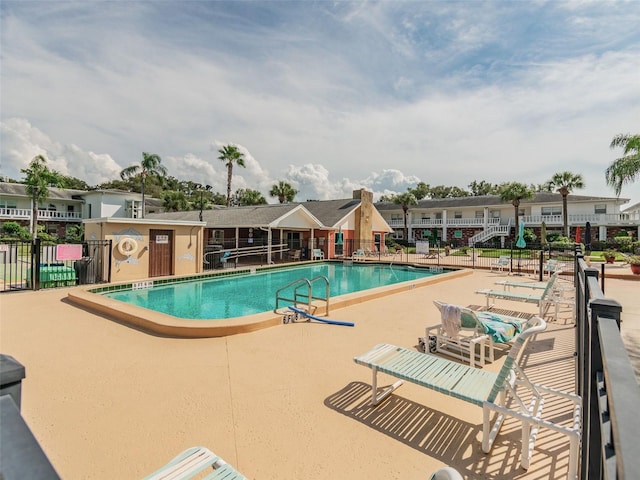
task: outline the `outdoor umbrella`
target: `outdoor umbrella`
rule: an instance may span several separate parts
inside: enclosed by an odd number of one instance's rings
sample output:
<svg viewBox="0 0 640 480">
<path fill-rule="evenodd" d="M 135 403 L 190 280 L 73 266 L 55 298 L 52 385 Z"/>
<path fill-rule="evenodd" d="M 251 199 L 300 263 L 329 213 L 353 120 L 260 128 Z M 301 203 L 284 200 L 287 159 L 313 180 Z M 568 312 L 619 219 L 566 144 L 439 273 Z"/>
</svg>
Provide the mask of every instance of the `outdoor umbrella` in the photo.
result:
<svg viewBox="0 0 640 480">
<path fill-rule="evenodd" d="M 585 250 L 590 252 L 591 248 L 591 226 L 590 222 L 586 222 L 585 233 L 584 244 L 585 242 Z"/>
<path fill-rule="evenodd" d="M 523 249 L 526 245 L 526 243 L 524 239 L 524 230 L 525 224 L 523 220 L 519 224 L 519 229 L 518 238 L 515 246 L 519 248 L 518 253 L 518 275 L 520 275 L 520 271 L 521 265 L 520 266 L 521 253 L 521 249 Z"/>
<path fill-rule="evenodd" d="M 525 225 L 523 220 L 519 224 L 519 229 L 518 238 L 516 244 L 517 248 L 523 248 L 527 245 L 524 239 L 524 229 Z"/>
<path fill-rule="evenodd" d="M 581 227 L 579 226 L 576 227 L 575 241 L 576 243 L 580 243 L 581 239 Z"/>
<path fill-rule="evenodd" d="M 546 245 L 547 241 L 546 227 L 546 223 L 543 221 L 541 225 L 540 240 L 542 246 Z"/>
</svg>

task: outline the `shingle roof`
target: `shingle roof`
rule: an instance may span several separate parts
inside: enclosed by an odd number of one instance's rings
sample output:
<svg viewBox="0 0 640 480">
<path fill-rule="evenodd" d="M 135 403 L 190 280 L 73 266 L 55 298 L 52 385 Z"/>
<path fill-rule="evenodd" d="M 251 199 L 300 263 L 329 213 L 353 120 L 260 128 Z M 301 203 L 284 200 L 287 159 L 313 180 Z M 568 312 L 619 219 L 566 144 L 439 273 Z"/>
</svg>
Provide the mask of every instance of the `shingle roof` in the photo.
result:
<svg viewBox="0 0 640 480">
<path fill-rule="evenodd" d="M 360 199 L 341 199 L 339 200 L 317 201 L 302 202 L 302 205 L 327 227 L 333 227 L 341 220 L 360 205 Z"/>
<path fill-rule="evenodd" d="M 503 206 L 509 204 L 508 202 L 502 202 L 499 195 L 486 195 L 482 196 L 475 196 L 439 199 L 425 199 L 418 201 L 418 205 L 409 208 L 436 209 L 440 209 L 460 207 L 482 207 Z M 558 193 L 540 192 L 535 194 L 533 198 L 528 200 L 522 200 L 520 204 L 545 203 L 562 203 L 562 196 Z M 618 200 L 622 203 L 626 203 L 629 199 L 618 199 L 610 197 L 590 196 L 583 196 L 571 194 L 567 198 L 568 202 L 571 203 Z M 391 202 L 379 202 L 374 205 L 379 211 L 398 210 L 400 206 Z"/>
<path fill-rule="evenodd" d="M 238 227 L 242 228 L 255 227 L 267 227 L 297 209 L 299 204 L 293 203 L 289 204 L 263 205 L 239 207 L 226 207 L 216 206 L 211 210 L 203 210 L 203 221 L 218 228 L 231 228 Z M 193 211 L 175 212 L 167 212 L 147 215 L 146 218 L 161 218 L 173 220 L 199 221 L 200 210 L 191 210 Z"/>
<path fill-rule="evenodd" d="M 52 187 L 48 187 L 48 199 L 75 200 L 79 200 L 77 196 L 88 192 L 81 190 L 67 189 L 63 189 Z M 27 193 L 25 184 L 18 184 L 14 183 L 0 182 L 0 194 L 19 196 L 30 197 Z"/>
</svg>

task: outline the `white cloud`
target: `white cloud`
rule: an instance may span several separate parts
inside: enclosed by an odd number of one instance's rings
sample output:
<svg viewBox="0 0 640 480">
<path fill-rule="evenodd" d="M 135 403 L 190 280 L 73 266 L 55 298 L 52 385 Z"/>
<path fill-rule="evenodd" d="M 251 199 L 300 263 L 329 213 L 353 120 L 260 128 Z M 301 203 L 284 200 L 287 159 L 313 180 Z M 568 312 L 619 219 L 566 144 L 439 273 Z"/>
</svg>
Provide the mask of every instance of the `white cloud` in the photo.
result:
<svg viewBox="0 0 640 480">
<path fill-rule="evenodd" d="M 48 161 L 48 166 L 62 174 L 82 179 L 90 185 L 95 185 L 105 181 L 117 178 L 122 168 L 107 154 L 98 154 L 91 151 L 86 151 L 74 144 L 63 144 L 52 139 L 48 135 L 32 125 L 27 119 L 13 118 L 0 123 L 2 137 L 0 174 L 18 180 L 24 178 L 20 170 L 26 168 L 34 156 L 43 155 Z"/>
</svg>

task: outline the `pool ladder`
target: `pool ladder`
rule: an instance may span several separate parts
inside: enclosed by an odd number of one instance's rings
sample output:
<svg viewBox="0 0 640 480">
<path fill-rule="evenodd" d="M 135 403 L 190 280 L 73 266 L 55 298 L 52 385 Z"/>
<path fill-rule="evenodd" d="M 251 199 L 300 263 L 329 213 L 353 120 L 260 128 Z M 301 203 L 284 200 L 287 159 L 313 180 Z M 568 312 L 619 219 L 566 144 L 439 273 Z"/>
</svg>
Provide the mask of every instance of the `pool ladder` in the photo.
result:
<svg viewBox="0 0 640 480">
<path fill-rule="evenodd" d="M 322 301 L 325 305 L 325 315 L 329 314 L 330 287 L 328 278 L 324 276 L 318 276 L 311 279 L 303 278 L 298 279 L 277 290 L 276 293 L 276 301 L 274 313 L 281 314 L 278 310 L 290 306 L 306 305 L 307 312 L 314 315 L 317 308 L 313 301 Z M 324 282 L 325 290 L 325 297 L 317 297 L 313 295 L 313 285 L 317 282 Z M 293 294 L 293 298 L 287 298 L 286 294 Z M 283 308 L 280 305 L 286 302 Z"/>
</svg>

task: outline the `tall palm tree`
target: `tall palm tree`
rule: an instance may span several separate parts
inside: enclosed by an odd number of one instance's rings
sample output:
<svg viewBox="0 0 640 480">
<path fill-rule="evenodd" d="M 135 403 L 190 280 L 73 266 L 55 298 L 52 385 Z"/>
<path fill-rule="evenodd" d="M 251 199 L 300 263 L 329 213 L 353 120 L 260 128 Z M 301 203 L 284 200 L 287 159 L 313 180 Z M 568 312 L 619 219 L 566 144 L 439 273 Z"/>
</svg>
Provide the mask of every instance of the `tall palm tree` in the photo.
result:
<svg viewBox="0 0 640 480">
<path fill-rule="evenodd" d="M 26 191 L 31 197 L 32 202 L 31 227 L 32 237 L 35 241 L 37 234 L 38 204 L 46 199 L 49 193 L 48 188 L 49 183 L 54 177 L 53 172 L 49 170 L 46 164 L 47 160 L 43 155 L 37 155 L 30 161 L 28 169 L 22 169 L 21 172 L 25 174 L 25 179 Z"/>
<path fill-rule="evenodd" d="M 519 228 L 519 208 L 521 200 L 532 199 L 535 193 L 526 185 L 518 182 L 511 182 L 500 185 L 499 190 L 501 201 L 506 202 L 511 202 L 514 207 L 515 212 L 515 232 L 514 236 L 518 234 Z"/>
<path fill-rule="evenodd" d="M 167 172 L 165 167 L 161 163 L 161 157 L 156 154 L 151 154 L 146 152 L 142 152 L 143 159 L 140 163 L 132 165 L 122 170 L 120 174 L 122 180 L 140 175 L 141 179 L 142 209 L 142 214 L 141 218 L 144 218 L 145 212 L 145 186 L 147 177 L 151 175 L 163 178 Z"/>
<path fill-rule="evenodd" d="M 233 165 L 236 164 L 241 167 L 245 167 L 244 158 L 244 153 L 241 152 L 236 145 L 229 144 L 218 150 L 219 155 L 218 159 L 224 162 L 227 168 L 227 196 L 226 207 L 230 206 L 231 202 L 231 186 L 233 169 Z"/>
<path fill-rule="evenodd" d="M 277 197 L 280 204 L 292 202 L 299 191 L 295 189 L 287 182 L 283 181 L 279 181 L 278 184 L 273 185 L 269 193 L 270 197 Z"/>
<path fill-rule="evenodd" d="M 563 207 L 563 223 L 565 236 L 569 238 L 568 213 L 567 196 L 575 189 L 579 189 L 584 188 L 584 183 L 582 175 L 566 171 L 554 174 L 550 181 L 548 182 L 551 188 L 557 190 L 562 195 Z"/>
<path fill-rule="evenodd" d="M 610 148 L 622 147 L 624 150 L 624 156 L 615 160 L 607 169 L 605 173 L 607 184 L 614 188 L 616 195 L 620 195 L 623 184 L 628 183 L 632 183 L 640 177 L 640 135 L 619 134 L 615 136 L 610 145 Z"/>
<path fill-rule="evenodd" d="M 404 239 L 408 241 L 408 235 L 407 214 L 410 206 L 414 206 L 418 204 L 417 200 L 414 194 L 410 192 L 406 192 L 404 193 L 395 195 L 391 198 L 393 203 L 402 206 L 404 221 Z"/>
</svg>

